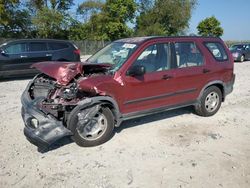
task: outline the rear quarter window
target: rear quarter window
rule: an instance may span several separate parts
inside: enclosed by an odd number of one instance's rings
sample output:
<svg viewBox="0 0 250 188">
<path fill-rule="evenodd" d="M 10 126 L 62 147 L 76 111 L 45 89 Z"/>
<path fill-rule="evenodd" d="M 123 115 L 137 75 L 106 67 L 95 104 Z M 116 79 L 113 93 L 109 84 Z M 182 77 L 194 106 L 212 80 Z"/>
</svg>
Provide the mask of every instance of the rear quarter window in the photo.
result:
<svg viewBox="0 0 250 188">
<path fill-rule="evenodd" d="M 224 61 L 228 60 L 228 57 L 225 50 L 223 45 L 221 43 L 217 42 L 205 42 L 205 45 L 214 57 L 216 60 L 220 61 Z"/>
<path fill-rule="evenodd" d="M 52 42 L 54 43 L 48 43 L 49 49 L 50 50 L 59 50 L 64 49 L 69 47 L 69 45 L 65 43 L 58 43 L 54 42 L 56 43 Z"/>
</svg>

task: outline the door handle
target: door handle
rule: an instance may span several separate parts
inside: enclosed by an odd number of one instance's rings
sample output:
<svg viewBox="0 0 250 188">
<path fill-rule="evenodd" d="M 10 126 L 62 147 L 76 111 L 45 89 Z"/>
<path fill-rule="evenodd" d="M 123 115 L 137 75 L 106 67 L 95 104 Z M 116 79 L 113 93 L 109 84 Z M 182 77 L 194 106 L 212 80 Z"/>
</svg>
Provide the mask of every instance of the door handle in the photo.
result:
<svg viewBox="0 0 250 188">
<path fill-rule="evenodd" d="M 20 58 L 27 58 L 27 55 L 20 55 Z"/>
<path fill-rule="evenodd" d="M 208 73 L 212 70 L 207 69 L 203 69 L 203 73 Z"/>
<path fill-rule="evenodd" d="M 163 75 L 162 79 L 167 80 L 168 80 L 172 78 L 173 78 L 173 76 L 167 75 Z"/>
<path fill-rule="evenodd" d="M 52 54 L 46 54 L 46 57 L 52 56 Z"/>
</svg>

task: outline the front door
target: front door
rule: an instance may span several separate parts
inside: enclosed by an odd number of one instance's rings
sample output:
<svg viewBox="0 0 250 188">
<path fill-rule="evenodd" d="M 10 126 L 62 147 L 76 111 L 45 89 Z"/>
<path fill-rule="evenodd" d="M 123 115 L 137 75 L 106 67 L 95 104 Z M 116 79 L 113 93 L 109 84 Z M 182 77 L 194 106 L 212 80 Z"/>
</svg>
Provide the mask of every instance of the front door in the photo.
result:
<svg viewBox="0 0 250 188">
<path fill-rule="evenodd" d="M 25 67 L 23 63 L 26 61 L 28 56 L 27 51 L 27 43 L 23 42 L 21 43 L 12 43 L 5 47 L 3 52 L 1 55 L 0 70 L 2 75 L 16 75 L 24 73 L 25 69 Z"/>
<path fill-rule="evenodd" d="M 146 71 L 144 75 L 140 76 L 132 76 L 126 75 L 124 80 L 124 84 L 126 89 L 126 94 L 123 99 L 122 104 L 121 110 L 123 114 L 128 114 L 132 112 L 139 112 L 149 110 L 166 106 L 167 104 L 171 104 L 171 98 L 173 93 L 175 89 L 174 76 L 174 72 L 170 68 L 171 64 L 170 51 L 170 43 L 157 43 L 146 46 L 144 49 L 133 63 L 128 70 L 135 66 L 143 66 Z"/>
</svg>

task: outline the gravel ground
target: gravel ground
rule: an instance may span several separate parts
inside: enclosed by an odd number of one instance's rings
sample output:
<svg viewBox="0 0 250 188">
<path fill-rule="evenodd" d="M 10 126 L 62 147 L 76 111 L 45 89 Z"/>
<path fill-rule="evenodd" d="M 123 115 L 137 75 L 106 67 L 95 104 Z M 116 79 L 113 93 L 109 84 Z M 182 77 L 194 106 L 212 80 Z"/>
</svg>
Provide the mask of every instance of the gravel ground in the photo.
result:
<svg viewBox="0 0 250 188">
<path fill-rule="evenodd" d="M 162 113 L 124 122 L 111 140 L 100 146 L 89 148 L 82 148 L 66 139 L 55 145 L 51 150 L 46 152 L 38 151 L 36 147 L 28 142 L 23 135 L 23 124 L 20 114 L 21 105 L 20 100 L 21 94 L 29 80 L 12 80 L 0 82 L 0 136 L 0 188 L 11 187 L 78 187 L 99 188 L 106 187 L 113 188 L 132 187 L 156 187 L 193 187 L 230 187 L 234 188 L 241 187 L 250 187 L 250 85 L 250 62 L 235 63 L 236 80 L 234 92 L 227 97 L 220 110 L 215 116 L 206 118 L 200 117 L 192 113 L 192 108 L 186 108 Z"/>
</svg>

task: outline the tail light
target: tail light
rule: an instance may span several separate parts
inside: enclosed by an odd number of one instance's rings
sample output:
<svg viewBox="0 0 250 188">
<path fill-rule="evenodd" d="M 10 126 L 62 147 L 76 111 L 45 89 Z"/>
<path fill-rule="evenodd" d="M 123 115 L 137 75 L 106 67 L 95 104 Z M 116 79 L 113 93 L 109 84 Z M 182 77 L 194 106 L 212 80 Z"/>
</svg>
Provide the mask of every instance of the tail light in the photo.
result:
<svg viewBox="0 0 250 188">
<path fill-rule="evenodd" d="M 80 55 L 80 51 L 81 50 L 78 49 L 74 50 L 74 54 Z"/>
</svg>

